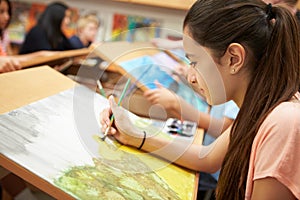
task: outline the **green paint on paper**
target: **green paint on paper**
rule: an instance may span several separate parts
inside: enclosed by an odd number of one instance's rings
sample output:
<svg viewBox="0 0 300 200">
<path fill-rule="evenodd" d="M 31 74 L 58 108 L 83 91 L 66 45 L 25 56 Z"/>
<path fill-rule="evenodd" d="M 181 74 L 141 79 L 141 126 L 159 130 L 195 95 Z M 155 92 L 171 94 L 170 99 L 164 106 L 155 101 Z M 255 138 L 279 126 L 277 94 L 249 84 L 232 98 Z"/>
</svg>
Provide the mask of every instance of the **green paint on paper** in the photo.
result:
<svg viewBox="0 0 300 200">
<path fill-rule="evenodd" d="M 77 198 L 90 200 L 95 199 L 130 199 L 135 200 L 142 199 L 171 199 L 173 200 L 180 199 L 178 195 L 154 172 L 135 155 L 121 150 L 118 150 L 109 155 L 116 155 L 108 159 L 108 155 L 100 159 L 94 159 L 95 166 L 76 166 L 63 173 L 64 174 L 53 182 L 62 189 L 72 194 Z M 100 147 L 108 146 L 101 142 Z M 109 150 L 107 147 L 101 150 Z"/>
</svg>

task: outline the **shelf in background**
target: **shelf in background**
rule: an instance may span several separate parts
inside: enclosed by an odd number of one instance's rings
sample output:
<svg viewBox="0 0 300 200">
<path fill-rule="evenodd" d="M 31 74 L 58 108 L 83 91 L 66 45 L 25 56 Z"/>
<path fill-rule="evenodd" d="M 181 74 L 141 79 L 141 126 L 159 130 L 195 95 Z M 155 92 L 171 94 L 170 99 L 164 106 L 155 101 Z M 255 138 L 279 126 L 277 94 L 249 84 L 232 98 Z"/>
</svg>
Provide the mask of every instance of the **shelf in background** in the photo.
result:
<svg viewBox="0 0 300 200">
<path fill-rule="evenodd" d="M 163 0 L 165 1 L 157 0 L 113 0 L 115 1 L 122 2 L 126 2 L 135 4 L 139 4 L 152 6 L 168 8 L 182 10 L 188 10 L 195 1 L 196 0 Z"/>
</svg>

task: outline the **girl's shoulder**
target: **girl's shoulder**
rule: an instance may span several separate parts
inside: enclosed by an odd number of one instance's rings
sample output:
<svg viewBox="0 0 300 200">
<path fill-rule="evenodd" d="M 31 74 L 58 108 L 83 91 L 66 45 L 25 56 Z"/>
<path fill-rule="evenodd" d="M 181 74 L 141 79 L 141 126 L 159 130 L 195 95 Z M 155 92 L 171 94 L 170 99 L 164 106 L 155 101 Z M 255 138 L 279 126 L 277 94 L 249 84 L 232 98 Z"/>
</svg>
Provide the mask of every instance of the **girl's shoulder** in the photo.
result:
<svg viewBox="0 0 300 200">
<path fill-rule="evenodd" d="M 293 124 L 291 123 L 296 123 L 300 124 L 300 101 L 297 99 L 293 99 L 290 101 L 281 103 L 270 113 L 266 120 L 270 120 L 274 122 L 278 123 L 278 125 L 286 125 L 286 123 L 289 125 Z"/>
<path fill-rule="evenodd" d="M 290 129 L 292 127 L 297 127 L 296 130 L 300 130 L 300 95 L 298 92 L 290 101 L 284 102 L 275 107 L 263 122 L 262 127 L 269 127 L 269 128 L 273 127 L 277 127 L 277 129 L 287 128 L 286 129 L 286 130 Z"/>
</svg>

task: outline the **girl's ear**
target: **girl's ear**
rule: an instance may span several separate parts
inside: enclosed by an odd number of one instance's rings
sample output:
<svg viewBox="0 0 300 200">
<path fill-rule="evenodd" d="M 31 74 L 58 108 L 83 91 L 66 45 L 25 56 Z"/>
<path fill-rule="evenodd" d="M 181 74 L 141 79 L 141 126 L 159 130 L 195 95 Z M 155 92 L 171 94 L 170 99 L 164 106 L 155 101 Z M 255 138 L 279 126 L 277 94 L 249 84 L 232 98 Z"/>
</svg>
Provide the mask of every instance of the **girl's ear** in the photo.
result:
<svg viewBox="0 0 300 200">
<path fill-rule="evenodd" d="M 231 74 L 235 74 L 238 73 L 243 66 L 245 62 L 245 58 L 246 54 L 245 53 L 245 49 L 241 44 L 237 43 L 231 43 L 228 47 L 225 54 L 226 54 L 226 63 L 227 63 Z"/>
</svg>

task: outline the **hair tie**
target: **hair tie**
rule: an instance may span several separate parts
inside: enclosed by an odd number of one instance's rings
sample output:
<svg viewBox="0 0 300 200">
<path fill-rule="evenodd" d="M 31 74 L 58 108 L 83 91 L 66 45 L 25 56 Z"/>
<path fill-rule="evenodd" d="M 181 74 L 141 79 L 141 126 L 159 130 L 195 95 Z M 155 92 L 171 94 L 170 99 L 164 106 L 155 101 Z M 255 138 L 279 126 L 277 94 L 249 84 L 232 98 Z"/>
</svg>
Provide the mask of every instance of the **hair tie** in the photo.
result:
<svg viewBox="0 0 300 200">
<path fill-rule="evenodd" d="M 266 8 L 267 20 L 270 20 L 275 19 L 275 15 L 273 11 L 272 12 L 272 8 L 273 8 L 271 3 L 267 4 Z"/>
<path fill-rule="evenodd" d="M 143 131 L 144 135 L 142 142 L 138 148 L 136 149 L 140 150 L 143 146 L 146 139 L 146 133 L 147 132 Z"/>
</svg>

